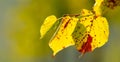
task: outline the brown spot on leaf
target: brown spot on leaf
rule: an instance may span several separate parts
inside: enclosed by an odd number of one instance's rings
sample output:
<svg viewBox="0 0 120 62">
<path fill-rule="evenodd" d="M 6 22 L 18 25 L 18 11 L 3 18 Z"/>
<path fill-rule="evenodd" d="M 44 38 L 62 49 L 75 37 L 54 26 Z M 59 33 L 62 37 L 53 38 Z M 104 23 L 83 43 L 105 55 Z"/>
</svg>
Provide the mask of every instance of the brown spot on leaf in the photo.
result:
<svg viewBox="0 0 120 62">
<path fill-rule="evenodd" d="M 58 37 L 57 35 L 57 39 L 61 39 Z"/>
<path fill-rule="evenodd" d="M 93 23 L 93 20 L 90 20 L 91 23 Z"/>
<path fill-rule="evenodd" d="M 63 50 L 65 47 L 66 46 L 63 46 Z"/>
<path fill-rule="evenodd" d="M 94 18 L 95 19 L 99 17 L 99 15 L 95 15 Z"/>
<path fill-rule="evenodd" d="M 65 23 L 64 28 L 65 29 L 66 28 L 71 19 L 70 19 Z"/>
<path fill-rule="evenodd" d="M 87 20 L 87 18 L 84 19 Z"/>
<path fill-rule="evenodd" d="M 105 31 L 104 32 L 105 34 Z"/>
</svg>

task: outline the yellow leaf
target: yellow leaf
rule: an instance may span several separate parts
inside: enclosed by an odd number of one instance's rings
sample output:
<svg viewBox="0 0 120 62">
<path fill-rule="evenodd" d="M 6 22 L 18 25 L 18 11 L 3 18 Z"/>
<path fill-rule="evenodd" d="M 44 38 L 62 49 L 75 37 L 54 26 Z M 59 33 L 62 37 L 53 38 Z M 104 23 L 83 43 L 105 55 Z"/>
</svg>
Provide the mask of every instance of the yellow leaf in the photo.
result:
<svg viewBox="0 0 120 62">
<path fill-rule="evenodd" d="M 43 38 L 43 37 L 47 32 L 53 25 L 57 20 L 57 18 L 53 15 L 49 16 L 45 19 L 45 20 L 40 29 L 40 31 L 41 37 L 39 38 Z"/>
<path fill-rule="evenodd" d="M 63 17 L 61 26 L 60 27 L 57 33 L 54 37 L 49 43 L 50 48 L 53 50 L 53 56 L 57 55 L 55 54 L 57 53 L 63 49 L 67 47 L 71 46 L 75 44 L 72 38 L 72 34 L 74 30 L 78 20 L 78 18 L 68 16 L 64 16 L 66 17 Z"/>
<path fill-rule="evenodd" d="M 109 32 L 109 28 L 108 23 L 106 19 L 107 18 L 105 18 L 101 16 L 92 15 L 88 14 L 89 15 L 91 16 L 88 16 L 80 18 L 80 19 L 79 23 L 83 25 L 83 26 L 83 28 L 78 29 L 76 26 L 77 31 L 76 29 L 73 33 L 73 38 L 75 42 L 75 47 L 76 45 L 77 50 L 83 53 L 89 52 L 94 50 L 95 48 L 103 46 L 108 40 Z M 87 29 L 85 29 L 83 30 L 84 27 L 85 28 Z"/>
</svg>

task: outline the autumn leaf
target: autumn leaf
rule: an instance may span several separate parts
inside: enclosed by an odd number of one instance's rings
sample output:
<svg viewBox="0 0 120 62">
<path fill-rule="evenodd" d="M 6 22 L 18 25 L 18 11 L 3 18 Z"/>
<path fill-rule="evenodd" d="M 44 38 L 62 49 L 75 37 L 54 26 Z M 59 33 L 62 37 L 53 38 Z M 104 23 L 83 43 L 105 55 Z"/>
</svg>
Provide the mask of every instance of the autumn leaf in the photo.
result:
<svg viewBox="0 0 120 62">
<path fill-rule="evenodd" d="M 50 16 L 48 16 L 45 20 L 40 29 L 40 31 L 41 37 L 39 38 L 43 38 L 44 36 L 54 24 L 57 20 L 56 16 L 52 15 Z"/>
<path fill-rule="evenodd" d="M 83 54 L 87 52 L 91 52 L 92 51 L 96 48 L 103 46 L 108 40 L 109 32 L 109 28 L 108 23 L 106 19 L 107 18 L 105 18 L 101 16 L 95 16 L 97 15 L 93 13 L 93 15 L 90 14 L 92 13 L 88 10 L 85 9 L 81 11 L 83 14 L 84 15 L 85 14 L 90 16 L 88 16 L 80 18 L 79 23 L 79 25 L 82 24 L 83 26 L 77 26 L 74 32 L 73 31 L 73 35 L 72 35 L 75 42 L 75 47 L 76 45 L 77 50 Z M 91 13 L 88 13 L 89 12 Z"/>
<path fill-rule="evenodd" d="M 55 54 L 57 53 L 63 49 L 70 46 L 75 45 L 74 40 L 72 38 L 72 34 L 77 23 L 78 19 L 78 18 L 67 16 L 63 17 L 64 18 L 60 21 L 62 21 L 62 24 L 59 29 L 57 33 L 54 37 L 49 43 L 50 48 L 53 50 L 53 56 L 57 55 Z"/>
</svg>

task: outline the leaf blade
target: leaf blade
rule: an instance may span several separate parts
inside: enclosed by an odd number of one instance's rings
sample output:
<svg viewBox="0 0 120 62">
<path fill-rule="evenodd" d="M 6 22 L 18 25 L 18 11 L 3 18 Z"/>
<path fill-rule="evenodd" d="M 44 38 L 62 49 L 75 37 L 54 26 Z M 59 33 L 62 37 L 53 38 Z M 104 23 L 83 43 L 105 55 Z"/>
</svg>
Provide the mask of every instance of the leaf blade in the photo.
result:
<svg viewBox="0 0 120 62">
<path fill-rule="evenodd" d="M 41 35 L 40 39 L 44 37 L 44 36 L 49 30 L 57 20 L 56 16 L 52 15 L 50 16 L 49 16 L 45 19 L 43 24 L 42 25 L 40 29 L 40 33 Z"/>
</svg>

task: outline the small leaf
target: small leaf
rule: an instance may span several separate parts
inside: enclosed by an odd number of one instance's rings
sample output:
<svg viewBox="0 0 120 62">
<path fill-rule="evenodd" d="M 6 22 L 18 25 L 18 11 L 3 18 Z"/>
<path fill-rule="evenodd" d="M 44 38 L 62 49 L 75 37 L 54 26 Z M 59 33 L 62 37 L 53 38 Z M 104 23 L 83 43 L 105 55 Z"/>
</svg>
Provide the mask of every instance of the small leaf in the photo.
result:
<svg viewBox="0 0 120 62">
<path fill-rule="evenodd" d="M 43 38 L 44 36 L 47 32 L 48 30 L 49 32 L 49 30 L 57 20 L 57 18 L 53 15 L 49 16 L 48 16 L 45 20 L 40 29 L 40 31 L 41 37 L 39 38 Z"/>
</svg>

